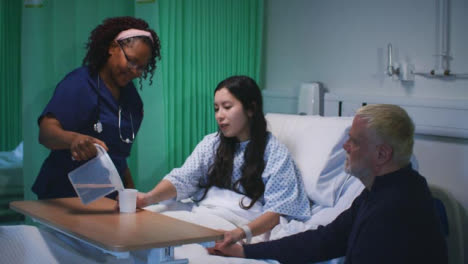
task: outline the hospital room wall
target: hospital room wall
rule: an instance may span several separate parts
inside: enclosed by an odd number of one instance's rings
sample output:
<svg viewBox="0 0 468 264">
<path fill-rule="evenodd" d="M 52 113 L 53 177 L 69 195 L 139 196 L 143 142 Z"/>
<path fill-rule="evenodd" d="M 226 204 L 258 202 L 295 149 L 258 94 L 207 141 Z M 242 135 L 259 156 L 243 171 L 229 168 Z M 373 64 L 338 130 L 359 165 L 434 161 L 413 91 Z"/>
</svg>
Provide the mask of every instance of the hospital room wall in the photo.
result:
<svg viewBox="0 0 468 264">
<path fill-rule="evenodd" d="M 445 80 L 424 78 L 417 76 L 413 83 L 406 84 L 385 75 L 388 42 L 393 44 L 395 62 L 408 61 L 415 65 L 417 71 L 428 72 L 435 67 L 438 36 L 435 29 L 438 24 L 436 1 L 418 0 L 357 0 L 353 1 L 341 0 L 316 1 L 302 0 L 267 0 L 265 11 L 265 88 L 278 94 L 283 94 L 287 96 L 296 95 L 301 81 L 320 81 L 329 92 L 422 98 L 428 97 L 446 99 L 455 99 L 468 101 L 468 79 Z M 468 195 L 466 188 L 468 181 L 468 140 L 462 139 L 426 136 L 418 136 L 415 146 L 415 153 L 419 161 L 420 170 L 430 183 L 439 186 L 448 191 L 462 204 L 465 213 L 464 226 L 468 226 L 466 215 L 468 208 Z M 468 35 L 465 30 L 468 23 L 468 0 L 451 0 L 449 11 L 450 23 L 449 40 L 450 54 L 454 57 L 449 66 L 453 72 L 468 73 Z M 277 105 L 267 111 L 274 111 L 282 105 Z"/>
<path fill-rule="evenodd" d="M 38 143 L 38 131 L 37 118 L 52 95 L 56 85 L 68 72 L 81 65 L 85 52 L 84 45 L 92 29 L 100 23 L 104 18 L 114 16 L 131 15 L 145 19 L 158 32 L 157 13 L 157 4 L 136 4 L 132 1 L 122 0 L 104 0 L 96 1 L 92 0 L 60 1 L 49 0 L 42 8 L 23 8 L 22 29 L 22 68 L 23 108 L 24 162 L 23 168 L 25 199 L 35 199 L 36 197 L 31 191 L 31 187 L 45 158 L 48 153 L 47 149 Z M 164 132 L 160 124 L 164 123 L 162 114 L 162 91 L 160 87 L 160 73 L 158 68 L 151 88 L 146 82 L 143 89 L 140 93 L 145 106 L 145 117 L 138 138 L 133 147 L 130 162 L 130 166 L 135 177 L 137 186 L 154 186 L 155 182 L 151 181 L 149 176 L 144 179 L 137 174 L 149 175 L 164 164 L 164 156 L 159 157 L 165 152 L 153 151 L 163 146 Z"/>
</svg>

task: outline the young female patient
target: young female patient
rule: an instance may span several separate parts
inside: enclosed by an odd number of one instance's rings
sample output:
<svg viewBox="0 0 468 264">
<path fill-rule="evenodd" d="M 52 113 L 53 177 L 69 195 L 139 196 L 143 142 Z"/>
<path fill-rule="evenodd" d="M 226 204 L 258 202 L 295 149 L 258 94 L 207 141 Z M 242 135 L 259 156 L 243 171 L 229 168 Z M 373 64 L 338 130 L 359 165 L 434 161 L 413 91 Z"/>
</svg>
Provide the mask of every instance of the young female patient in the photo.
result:
<svg viewBox="0 0 468 264">
<path fill-rule="evenodd" d="M 310 216 L 310 205 L 298 170 L 287 148 L 266 130 L 266 122 L 262 109 L 262 97 L 259 87 L 251 78 L 244 76 L 232 76 L 219 83 L 214 91 L 214 106 L 215 118 L 219 128 L 217 133 L 207 135 L 196 147 L 181 168 L 173 169 L 151 192 L 138 194 L 137 207 L 143 207 L 176 197 L 177 200 L 191 198 L 208 208 L 219 207 L 226 207 L 229 202 L 233 203 L 239 217 L 222 214 L 238 228 L 225 232 L 223 243 L 231 244 L 246 238 L 248 244 L 252 237 L 268 232 L 279 223 L 280 215 L 290 219 L 307 220 Z"/>
</svg>

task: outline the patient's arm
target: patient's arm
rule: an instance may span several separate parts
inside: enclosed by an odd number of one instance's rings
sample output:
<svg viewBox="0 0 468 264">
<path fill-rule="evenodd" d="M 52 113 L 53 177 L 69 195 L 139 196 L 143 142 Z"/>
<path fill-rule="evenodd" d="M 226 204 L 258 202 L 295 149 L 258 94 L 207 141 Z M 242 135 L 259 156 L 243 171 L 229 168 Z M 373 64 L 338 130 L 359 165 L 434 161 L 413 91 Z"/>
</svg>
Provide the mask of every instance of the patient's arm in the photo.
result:
<svg viewBox="0 0 468 264">
<path fill-rule="evenodd" d="M 173 184 L 169 181 L 163 179 L 160 183 L 156 185 L 154 189 L 147 193 L 138 193 L 137 198 L 137 207 L 141 208 L 146 206 L 160 202 L 166 200 L 176 197 L 177 193 L 176 189 Z"/>
<path fill-rule="evenodd" d="M 273 212 L 266 212 L 260 216 L 253 221 L 248 224 L 253 236 L 259 235 L 269 231 L 279 223 L 280 214 Z M 237 242 L 246 237 L 246 235 L 242 228 L 237 228 L 230 231 L 226 231 L 224 235 L 224 240 L 220 243 L 218 247 L 222 248 Z"/>
<path fill-rule="evenodd" d="M 254 236 L 259 235 L 269 231 L 275 227 L 279 222 L 280 216 L 280 214 L 273 212 L 266 212 L 260 216 L 250 223 L 248 225 L 252 232 L 253 237 Z M 245 233 L 241 230 L 244 237 L 245 237 Z"/>
</svg>

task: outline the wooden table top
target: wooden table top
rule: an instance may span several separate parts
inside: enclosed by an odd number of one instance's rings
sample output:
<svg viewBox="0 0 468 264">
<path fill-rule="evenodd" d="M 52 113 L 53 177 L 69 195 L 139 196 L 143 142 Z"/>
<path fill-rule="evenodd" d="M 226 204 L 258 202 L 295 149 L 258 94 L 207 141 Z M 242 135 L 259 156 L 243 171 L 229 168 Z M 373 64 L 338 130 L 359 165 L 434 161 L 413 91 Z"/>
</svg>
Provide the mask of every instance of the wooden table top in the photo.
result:
<svg viewBox="0 0 468 264">
<path fill-rule="evenodd" d="M 10 208 L 18 212 L 36 219 L 45 224 L 110 251 L 125 251 L 173 246 L 192 243 L 198 243 L 219 240 L 224 236 L 221 232 L 156 213 L 140 209 L 135 213 L 120 213 L 114 209 L 116 201 L 106 198 L 99 199 L 87 205 L 83 205 L 78 198 L 60 198 L 55 199 L 32 201 L 15 201 L 10 203 Z"/>
</svg>

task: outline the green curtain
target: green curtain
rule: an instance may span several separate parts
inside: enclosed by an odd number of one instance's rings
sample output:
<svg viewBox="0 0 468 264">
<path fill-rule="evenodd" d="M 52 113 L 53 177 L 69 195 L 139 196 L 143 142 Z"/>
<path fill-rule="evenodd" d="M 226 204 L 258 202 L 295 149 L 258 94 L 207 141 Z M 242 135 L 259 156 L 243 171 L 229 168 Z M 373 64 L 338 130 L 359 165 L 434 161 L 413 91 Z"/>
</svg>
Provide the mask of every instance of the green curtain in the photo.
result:
<svg viewBox="0 0 468 264">
<path fill-rule="evenodd" d="M 264 1 L 251 0 L 159 0 L 160 32 L 162 44 L 162 78 L 165 103 L 165 112 L 167 163 L 170 168 L 180 166 L 196 145 L 206 134 L 216 131 L 217 127 L 214 119 L 213 92 L 217 84 L 222 80 L 233 75 L 247 75 L 259 82 L 260 76 Z"/>
<path fill-rule="evenodd" d="M 0 151 L 9 151 L 15 148 L 22 140 L 22 91 L 20 83 L 20 60 L 21 38 L 21 7 L 22 1 L 14 0 L 2 0 L 0 3 L 0 92 Z"/>
</svg>

